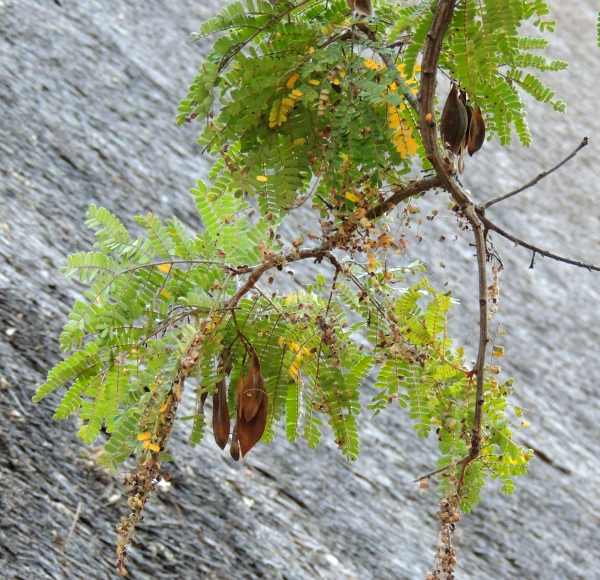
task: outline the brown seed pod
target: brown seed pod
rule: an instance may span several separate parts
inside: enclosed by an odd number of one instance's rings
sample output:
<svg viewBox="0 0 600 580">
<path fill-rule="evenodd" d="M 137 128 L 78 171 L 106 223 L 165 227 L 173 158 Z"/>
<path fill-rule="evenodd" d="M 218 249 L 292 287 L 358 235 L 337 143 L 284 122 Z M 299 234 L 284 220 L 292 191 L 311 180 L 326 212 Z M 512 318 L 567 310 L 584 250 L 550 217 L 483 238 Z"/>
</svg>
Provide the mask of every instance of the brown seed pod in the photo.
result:
<svg viewBox="0 0 600 580">
<path fill-rule="evenodd" d="M 215 441 L 220 448 L 224 450 L 229 438 L 230 426 L 229 409 L 228 411 L 226 382 L 224 378 L 218 383 L 216 392 L 213 396 L 213 404 L 212 417 L 213 433 Z"/>
<path fill-rule="evenodd" d="M 467 115 L 467 127 L 466 131 L 465 136 L 460 146 L 460 149 L 458 155 L 458 171 L 461 175 L 464 171 L 464 160 L 467 149 L 467 143 L 471 121 L 472 113 L 473 112 L 472 108 L 468 102 L 467 98 L 467 94 L 461 90 L 460 95 L 461 102 L 464 104 Z"/>
<path fill-rule="evenodd" d="M 441 123 L 441 134 L 445 145 L 447 149 L 458 155 L 464 142 L 467 129 L 468 119 L 466 107 L 459 94 L 458 86 L 453 84 L 443 109 Z"/>
<path fill-rule="evenodd" d="M 244 456 L 252 449 L 261 438 L 265 430 L 268 409 L 266 392 L 254 418 L 250 421 L 241 420 L 238 425 L 238 438 L 241 455 Z"/>
<path fill-rule="evenodd" d="M 268 405 L 267 395 L 264 386 L 264 380 L 261 373 L 259 357 L 251 346 L 247 344 L 247 350 L 250 351 L 251 361 L 247 374 L 240 376 L 236 390 L 236 403 L 237 407 L 236 420 L 230 450 L 231 456 L 236 460 L 246 455 L 262 437 L 266 424 Z"/>
<path fill-rule="evenodd" d="M 213 428 L 213 433 L 215 441 L 220 448 L 224 449 L 228 442 L 230 430 L 230 423 L 228 403 L 227 384 L 227 377 L 231 371 L 231 354 L 229 348 L 225 347 L 220 356 L 219 367 L 219 372 L 223 378 L 217 383 L 215 392 L 213 396 L 212 424 Z"/>
<path fill-rule="evenodd" d="M 232 440 L 230 447 L 230 454 L 232 458 L 236 461 L 238 461 L 240 457 L 240 449 L 239 442 L 237 436 L 237 426 L 236 426 L 233 433 Z"/>
<path fill-rule="evenodd" d="M 481 110 L 478 105 L 472 112 L 469 124 L 469 128 L 467 138 L 467 150 L 471 156 L 481 149 L 484 142 L 486 129 L 485 124 Z"/>
<path fill-rule="evenodd" d="M 258 412 L 260 405 L 265 395 L 264 382 L 261 372 L 259 359 L 254 351 L 252 354 L 250 367 L 241 390 L 238 395 L 239 399 L 238 402 L 242 416 L 246 422 L 252 421 Z"/>
</svg>

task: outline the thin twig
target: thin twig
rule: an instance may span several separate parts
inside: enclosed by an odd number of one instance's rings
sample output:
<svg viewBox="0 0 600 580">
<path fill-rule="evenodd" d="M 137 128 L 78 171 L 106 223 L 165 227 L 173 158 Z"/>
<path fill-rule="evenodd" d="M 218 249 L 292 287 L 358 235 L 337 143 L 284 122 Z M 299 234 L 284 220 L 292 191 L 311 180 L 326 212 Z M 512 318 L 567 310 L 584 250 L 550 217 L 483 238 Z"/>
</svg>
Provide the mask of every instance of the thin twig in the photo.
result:
<svg viewBox="0 0 600 580">
<path fill-rule="evenodd" d="M 308 199 L 312 198 L 316 191 L 319 185 L 321 180 L 320 176 L 318 176 L 313 179 L 313 183 L 309 187 L 306 193 L 298 198 L 294 203 L 284 209 L 288 211 L 301 207 Z"/>
<path fill-rule="evenodd" d="M 74 533 L 80 517 L 82 507 L 82 503 L 80 500 L 77 505 L 73 520 L 63 544 L 62 549 L 64 551 L 66 550 L 67 546 L 71 539 Z"/>
<path fill-rule="evenodd" d="M 540 173 L 534 178 L 522 186 L 512 191 L 497 197 L 483 204 L 483 208 L 486 209 L 496 204 L 512 197 L 534 186 L 543 179 L 559 169 L 577 155 L 582 149 L 588 145 L 589 141 L 588 137 L 584 137 L 578 146 L 560 162 L 548 170 Z"/>
<path fill-rule="evenodd" d="M 323 320 L 324 320 L 323 324 L 326 325 L 335 289 L 338 276 L 342 270 L 337 260 L 330 255 L 329 259 L 335 267 L 335 271 L 331 286 L 331 287 L 325 313 Z M 324 337 L 325 327 L 320 334 L 319 345 L 317 355 L 317 363 L 315 377 L 315 384 L 318 388 L 319 384 L 320 370 L 320 364 Z"/>
<path fill-rule="evenodd" d="M 516 244 L 533 252 L 533 256 L 539 255 L 564 263 L 568 264 L 591 271 L 595 271 L 600 272 L 600 266 L 576 260 L 556 254 L 519 238 L 508 232 L 490 220 L 479 210 L 479 216 L 486 229 L 493 231 Z M 533 267 L 534 263 L 533 257 L 529 267 Z"/>
<path fill-rule="evenodd" d="M 413 480 L 413 483 L 418 483 L 422 481 L 427 480 L 446 471 L 456 466 L 458 464 L 453 462 L 435 470 L 429 472 Z"/>
<path fill-rule="evenodd" d="M 304 0 L 296 4 L 291 4 L 286 9 L 279 13 L 272 16 L 263 26 L 259 27 L 248 37 L 231 48 L 222 58 L 219 64 L 219 72 L 222 72 L 228 65 L 234 57 L 238 54 L 258 36 L 269 29 L 297 9 L 301 8 L 314 1 L 315 0 Z"/>
</svg>

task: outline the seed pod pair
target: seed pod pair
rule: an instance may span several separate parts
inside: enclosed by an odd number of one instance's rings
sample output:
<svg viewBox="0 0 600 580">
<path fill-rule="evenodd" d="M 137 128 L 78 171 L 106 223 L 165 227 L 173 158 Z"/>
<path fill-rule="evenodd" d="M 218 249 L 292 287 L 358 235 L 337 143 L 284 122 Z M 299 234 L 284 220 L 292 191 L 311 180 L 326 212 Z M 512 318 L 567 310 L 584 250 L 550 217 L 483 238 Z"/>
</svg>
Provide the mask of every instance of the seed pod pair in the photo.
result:
<svg viewBox="0 0 600 580">
<path fill-rule="evenodd" d="M 453 83 L 450 93 L 447 99 L 442 113 L 441 128 L 442 138 L 447 149 L 458 156 L 458 169 L 461 174 L 464 168 L 464 154 L 467 150 L 471 156 L 482 147 L 485 137 L 485 124 L 479 105 L 474 110 L 468 102 L 466 93 L 459 90 L 457 85 Z"/>
</svg>

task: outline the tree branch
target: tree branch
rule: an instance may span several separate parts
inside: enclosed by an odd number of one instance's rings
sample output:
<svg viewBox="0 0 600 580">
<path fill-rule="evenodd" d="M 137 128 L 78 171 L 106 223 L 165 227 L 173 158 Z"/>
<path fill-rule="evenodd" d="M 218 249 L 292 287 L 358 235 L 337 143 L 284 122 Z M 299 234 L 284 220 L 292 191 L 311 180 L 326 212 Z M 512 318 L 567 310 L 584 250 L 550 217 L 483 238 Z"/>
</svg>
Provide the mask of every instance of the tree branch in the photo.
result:
<svg viewBox="0 0 600 580">
<path fill-rule="evenodd" d="M 418 181 L 412 182 L 403 187 L 396 187 L 393 194 L 383 202 L 369 210 L 366 215 L 367 219 L 374 220 L 389 212 L 402 202 L 420 193 L 440 187 L 442 183 L 439 176 L 427 178 Z"/>
<path fill-rule="evenodd" d="M 589 141 L 588 137 L 584 137 L 578 146 L 567 156 L 557 164 L 548 170 L 540 173 L 534 178 L 522 186 L 510 192 L 492 199 L 481 206 L 486 209 L 496 204 L 512 197 L 534 186 L 543 179 L 559 169 L 577 155 L 582 149 L 588 145 Z"/>
<path fill-rule="evenodd" d="M 477 359 L 474 371 L 476 375 L 476 394 L 474 419 L 471 434 L 471 443 L 469 454 L 462 462 L 460 475 L 457 490 L 459 497 L 464 483 L 464 476 L 468 465 L 478 457 L 481 449 L 481 431 L 484 396 L 484 375 L 486 351 L 488 340 L 488 316 L 487 293 L 486 247 L 485 232 L 480 222 L 477 226 L 473 225 L 473 230 L 477 253 L 479 312 L 479 339 Z"/>
<path fill-rule="evenodd" d="M 479 217 L 486 229 L 493 231 L 516 244 L 529 250 L 536 254 L 561 262 L 592 271 L 600 272 L 600 266 L 576 260 L 556 254 L 538 246 L 532 244 L 519 238 L 508 232 L 487 218 L 484 214 L 481 207 L 478 211 Z"/>
<path fill-rule="evenodd" d="M 436 89 L 438 63 L 444 37 L 452 18 L 456 0 L 440 0 L 434 13 L 432 24 L 428 35 L 422 60 L 420 100 L 420 130 L 427 155 L 443 185 L 449 192 L 470 224 L 473 231 L 477 253 L 479 311 L 479 341 L 476 365 L 473 370 L 476 380 L 475 406 L 469 453 L 461 462 L 461 472 L 456 493 L 460 495 L 467 467 L 479 455 L 481 444 L 481 429 L 484 398 L 485 358 L 488 339 L 488 322 L 486 252 L 484 225 L 470 196 L 457 181 L 452 172 L 450 164 L 443 158 L 438 146 L 438 136 L 434 104 Z"/>
</svg>

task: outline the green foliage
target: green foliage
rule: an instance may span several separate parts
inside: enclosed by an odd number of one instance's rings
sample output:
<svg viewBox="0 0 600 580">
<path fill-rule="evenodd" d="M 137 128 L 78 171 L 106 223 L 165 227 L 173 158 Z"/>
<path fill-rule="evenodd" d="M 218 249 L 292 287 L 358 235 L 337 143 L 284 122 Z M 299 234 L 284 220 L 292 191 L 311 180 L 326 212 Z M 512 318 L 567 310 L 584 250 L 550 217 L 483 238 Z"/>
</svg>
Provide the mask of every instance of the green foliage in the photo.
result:
<svg viewBox="0 0 600 580">
<path fill-rule="evenodd" d="M 550 60 L 535 51 L 545 50 L 548 44 L 546 38 L 520 36 L 519 31 L 526 22 L 542 32 L 554 30 L 554 22 L 548 17 L 549 9 L 545 1 L 505 0 L 487 0 L 483 2 L 464 0 L 457 8 L 441 57 L 442 66 L 457 80 L 473 102 L 480 106 L 485 113 L 489 130 L 498 136 L 502 144 L 510 143 L 513 126 L 521 142 L 529 146 L 531 138 L 525 118 L 524 107 L 520 91 L 527 93 L 540 101 L 549 103 L 556 111 L 564 111 L 565 103 L 554 98 L 554 94 L 532 71 L 546 72 L 563 70 L 567 66 L 564 61 Z"/>
<path fill-rule="evenodd" d="M 80 437 L 89 444 L 106 432 L 103 463 L 114 468 L 133 453 L 143 456 L 163 451 L 158 443 L 174 401 L 183 396 L 194 396 L 195 412 L 190 418 L 192 445 L 207 435 L 204 402 L 225 381 L 231 420 L 236 419 L 237 388 L 247 374 L 251 352 L 257 355 L 268 403 L 263 441 L 269 442 L 281 427 L 291 442 L 303 437 L 311 448 L 317 446 L 327 428 L 348 460 L 359 454 L 359 417 L 385 410 L 392 402 L 407 410 L 420 437 L 437 437 L 446 493 L 457 491 L 462 462 L 470 447 L 474 417 L 475 380 L 462 352 L 447 336 L 447 317 L 452 305 L 451 295 L 434 290 L 416 263 L 394 270 L 388 266 L 388 253 L 402 255 L 403 246 L 370 213 L 419 169 L 428 170 L 412 103 L 418 94 L 420 69 L 417 64 L 432 21 L 433 2 L 376 2 L 376 17 L 354 22 L 345 0 L 241 1 L 231 3 L 201 27 L 200 36 L 217 36 L 178 110 L 178 124 L 197 118 L 204 123 L 200 141 L 216 159 L 207 181 L 198 181 L 192 193 L 203 229 L 193 233 L 175 219 L 164 222 L 151 213 L 135 219 L 144 234 L 134 239 L 116 216 L 92 205 L 86 223 L 96 234 L 94 250 L 70 255 L 65 271 L 87 285 L 83 298 L 75 303 L 59 341 L 67 357 L 52 370 L 34 398 L 37 402 L 57 390 L 67 388 L 54 416 L 59 420 L 78 414 L 82 422 Z M 440 66 L 481 107 L 490 134 L 509 144 L 513 128 L 524 145 L 531 141 L 521 94 L 526 93 L 560 111 L 565 107 L 537 75 L 564 69 L 565 63 L 544 56 L 553 25 L 544 0 L 466 0 L 459 2 L 442 50 Z M 472 509 L 487 478 L 499 479 L 505 492 L 513 491 L 513 477 L 524 474 L 530 454 L 513 441 L 507 413 L 511 384 L 487 372 L 480 457 L 468 465 L 461 490 L 462 509 Z M 330 278 L 318 274 L 302 291 L 283 291 L 279 272 L 322 243 L 323 251 L 309 256 L 333 265 Z M 319 233 L 312 240 L 286 235 L 285 218 L 298 204 L 312 205 Z M 183 379 L 195 379 L 195 388 L 181 394 Z M 524 25 L 542 36 L 521 35 Z"/>
<path fill-rule="evenodd" d="M 146 453 L 145 441 L 137 438 L 153 427 L 167 396 L 181 356 L 194 334 L 194 320 L 213 319 L 214 327 L 201 349 L 191 441 L 196 444 L 206 435 L 202 393 L 212 394 L 222 377 L 218 362 L 226 348 L 231 354 L 230 401 L 234 410 L 234 388 L 245 367 L 246 350 L 239 338 L 240 332 L 258 353 L 269 402 L 267 436 L 270 440 L 281 421 L 290 442 L 302 435 L 312 448 L 318 444 L 327 422 L 340 449 L 351 460 L 359 453 L 358 418 L 361 413 L 360 393 L 374 372 L 377 377 L 369 408 L 377 413 L 395 401 L 408 409 L 419 435 L 425 437 L 437 429 L 443 463 L 458 462 L 468 449 L 465 427 L 472 419 L 473 381 L 468 374 L 461 351 L 454 350 L 446 334 L 446 317 L 452 301 L 448 294 L 440 294 L 423 278 L 408 287 L 385 286 L 386 273 L 378 271 L 366 276 L 362 265 L 346 264 L 335 292 L 321 275 L 306 290 L 268 297 L 261 292 L 241 300 L 234 312 L 222 314 L 218 306 L 237 289 L 231 280 L 231 271 L 238 265 L 260 263 L 261 253 L 275 246 L 258 246 L 269 238 L 263 217 L 250 218 L 250 206 L 227 189 L 232 183 L 219 171 L 219 189 L 199 182 L 193 194 L 205 227 L 202 233 L 193 235 L 178 224 L 163 225 L 154 215 L 138 218 L 147 235 L 132 240 L 115 217 L 90 207 L 88 223 L 96 230 L 96 250 L 72 257 L 66 269 L 90 285 L 84 300 L 76 302 L 62 338 L 63 348 L 77 350 L 52 370 L 34 398 L 38 401 L 60 387 L 69 386 L 54 415 L 62 420 L 77 412 L 84 423 L 79 433 L 84 441 L 91 444 L 104 428 L 108 434 L 103 462 L 114 467 L 134 452 Z M 509 389 L 491 380 L 487 386 L 486 439 L 495 452 L 487 457 L 485 471 L 509 485 L 517 467 L 523 469 L 522 450 L 512 442 L 503 411 Z M 420 268 L 416 265 L 395 274 L 396 281 L 418 276 Z M 360 337 L 360 328 L 367 328 L 367 344 Z M 227 265 L 218 258 L 227 255 Z"/>
</svg>

